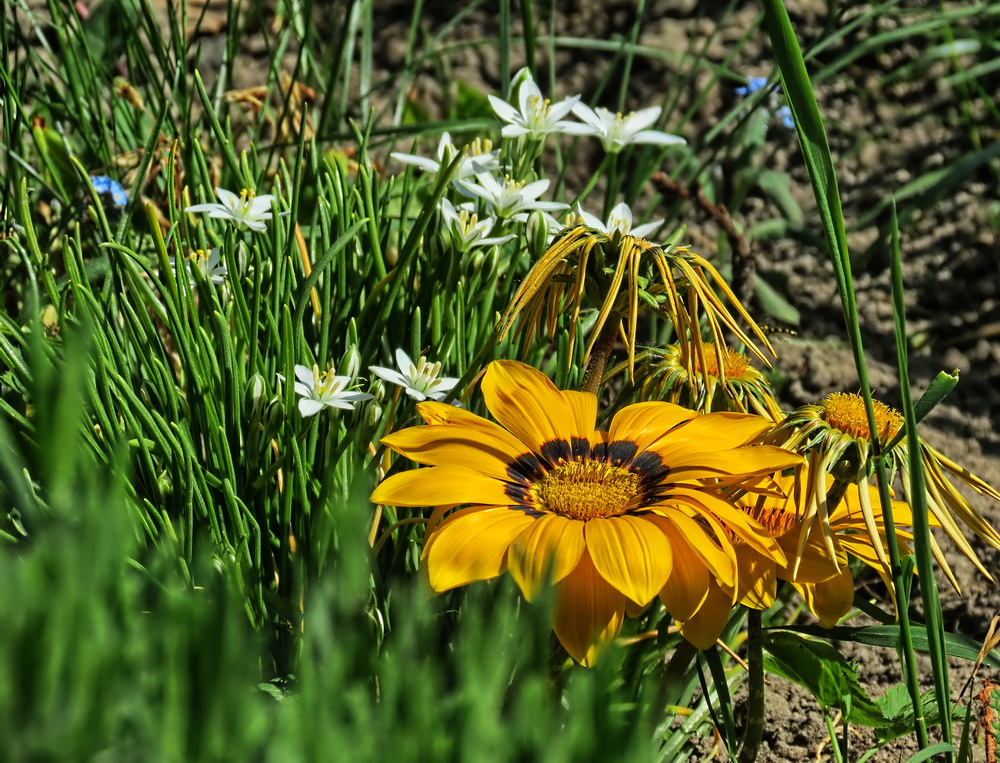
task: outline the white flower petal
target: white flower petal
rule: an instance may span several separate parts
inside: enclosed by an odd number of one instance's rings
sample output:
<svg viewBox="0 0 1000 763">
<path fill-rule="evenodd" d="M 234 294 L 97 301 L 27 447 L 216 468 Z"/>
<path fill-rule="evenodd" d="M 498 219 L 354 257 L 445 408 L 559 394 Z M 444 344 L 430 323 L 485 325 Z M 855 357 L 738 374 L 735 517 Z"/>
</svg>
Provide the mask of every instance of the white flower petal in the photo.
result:
<svg viewBox="0 0 1000 763">
<path fill-rule="evenodd" d="M 660 219 L 635 227 L 631 232 L 632 235 L 638 238 L 646 238 L 660 227 L 663 223 L 665 219 Z"/>
<path fill-rule="evenodd" d="M 639 132 L 646 129 L 656 122 L 662 112 L 662 107 L 656 106 L 639 110 L 628 115 L 624 120 L 630 131 Z"/>
<path fill-rule="evenodd" d="M 396 385 L 403 386 L 407 386 L 407 379 L 395 370 L 376 366 L 369 366 L 370 371 L 383 380 Z"/>
<path fill-rule="evenodd" d="M 631 139 L 631 143 L 638 143 L 662 145 L 673 145 L 686 144 L 686 140 L 682 137 L 655 130 L 645 130 L 634 135 Z"/>
<path fill-rule="evenodd" d="M 324 404 L 316 400 L 306 397 L 304 397 L 298 400 L 298 408 L 302 417 L 308 417 L 313 416 L 320 412 L 324 406 Z"/>
</svg>

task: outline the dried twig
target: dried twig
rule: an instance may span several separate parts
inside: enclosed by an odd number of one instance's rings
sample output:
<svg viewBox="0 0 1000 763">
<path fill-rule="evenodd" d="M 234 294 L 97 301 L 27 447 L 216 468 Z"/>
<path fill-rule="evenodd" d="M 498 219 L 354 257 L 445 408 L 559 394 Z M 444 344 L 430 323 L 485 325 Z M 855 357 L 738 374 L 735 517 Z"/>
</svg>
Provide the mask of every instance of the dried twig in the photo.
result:
<svg viewBox="0 0 1000 763">
<path fill-rule="evenodd" d="M 677 184 L 663 172 L 656 172 L 651 179 L 653 184 L 663 195 L 672 196 L 690 202 L 707 214 L 725 233 L 732 249 L 732 289 L 741 303 L 747 304 L 754 292 L 753 279 L 756 267 L 756 252 L 736 225 L 725 206 L 715 204 L 706 197 L 700 185 L 696 186 L 694 192 Z"/>
</svg>

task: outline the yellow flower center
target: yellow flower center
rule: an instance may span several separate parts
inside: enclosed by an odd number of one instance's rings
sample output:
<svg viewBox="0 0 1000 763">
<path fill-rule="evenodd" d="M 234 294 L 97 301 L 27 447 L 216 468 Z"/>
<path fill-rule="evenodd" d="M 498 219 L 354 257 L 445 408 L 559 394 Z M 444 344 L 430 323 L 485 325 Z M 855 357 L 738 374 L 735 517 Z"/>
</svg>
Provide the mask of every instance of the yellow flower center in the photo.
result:
<svg viewBox="0 0 1000 763">
<path fill-rule="evenodd" d="M 842 431 L 857 439 L 870 440 L 870 432 L 863 399 L 858 395 L 846 393 L 832 393 L 821 402 L 822 418 L 833 427 Z M 879 401 L 873 400 L 876 427 L 880 444 L 886 446 L 902 427 L 904 422 L 902 415 Z"/>
<path fill-rule="evenodd" d="M 746 513 L 753 517 L 774 537 L 778 537 L 800 525 L 801 517 L 796 514 L 780 508 L 769 507 L 746 509 Z"/>
<path fill-rule="evenodd" d="M 251 189 L 243 188 L 240 193 L 240 199 L 244 212 L 248 211 L 252 204 L 256 193 Z"/>
<path fill-rule="evenodd" d="M 597 461 L 586 460 L 564 463 L 546 473 L 537 486 L 535 495 L 538 505 L 545 510 L 573 519 L 586 520 L 619 515 L 626 512 L 632 499 L 640 492 L 640 476 L 626 469 Z"/>
<path fill-rule="evenodd" d="M 749 361 L 747 357 L 727 346 L 721 346 L 724 376 L 729 379 L 740 378 L 745 374 L 748 368 Z M 715 349 L 715 345 L 711 343 L 703 343 L 705 359 L 705 365 L 704 369 L 699 368 L 697 356 L 695 356 L 695 370 L 702 370 L 709 375 L 718 378 L 722 377 Z"/>
</svg>

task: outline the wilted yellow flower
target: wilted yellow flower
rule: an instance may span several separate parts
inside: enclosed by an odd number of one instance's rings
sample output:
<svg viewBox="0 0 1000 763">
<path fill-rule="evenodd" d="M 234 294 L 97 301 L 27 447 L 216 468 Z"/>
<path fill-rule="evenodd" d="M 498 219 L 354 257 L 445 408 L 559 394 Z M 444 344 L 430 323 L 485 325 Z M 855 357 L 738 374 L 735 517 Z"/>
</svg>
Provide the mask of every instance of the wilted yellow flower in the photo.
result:
<svg viewBox="0 0 1000 763">
<path fill-rule="evenodd" d="M 589 355 L 608 320 L 617 323 L 627 349 L 630 377 L 634 371 L 635 341 L 640 303 L 665 315 L 673 324 L 680 344 L 686 352 L 697 352 L 702 342 L 701 320 L 705 321 L 712 343 L 724 346 L 723 328 L 727 329 L 764 363 L 768 362 L 762 351 L 739 325 L 715 290 L 719 290 L 760 343 L 773 356 L 773 349 L 760 328 L 756 325 L 715 268 L 705 259 L 683 247 L 664 249 L 643 238 L 614 232 L 610 235 L 586 226 L 579 225 L 565 230 L 535 264 L 522 282 L 501 320 L 500 338 L 508 332 L 518 317 L 522 315 L 519 330 L 530 340 L 541 335 L 554 336 L 559 316 L 568 312 L 573 325 L 577 325 L 585 294 L 598 308 L 598 315 L 585 353 Z M 571 351 L 576 336 L 571 332 Z"/>
</svg>

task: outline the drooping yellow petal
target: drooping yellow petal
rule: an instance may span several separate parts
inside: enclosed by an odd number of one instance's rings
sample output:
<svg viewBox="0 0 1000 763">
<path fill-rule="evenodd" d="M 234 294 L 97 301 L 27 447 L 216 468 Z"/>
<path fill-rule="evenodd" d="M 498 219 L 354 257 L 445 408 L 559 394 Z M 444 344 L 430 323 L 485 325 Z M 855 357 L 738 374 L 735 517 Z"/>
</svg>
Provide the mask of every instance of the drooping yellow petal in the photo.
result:
<svg viewBox="0 0 1000 763">
<path fill-rule="evenodd" d="M 650 602 L 664 586 L 670 573 L 672 561 L 670 544 L 659 526 L 642 517 L 624 515 L 603 519 L 592 519 L 586 523 L 585 532 L 586 544 L 595 568 L 604 579 L 630 599 L 641 605 Z"/>
<path fill-rule="evenodd" d="M 672 523 L 688 546 L 702 562 L 712 577 L 716 578 L 722 585 L 731 588 L 735 585 L 737 572 L 734 555 L 725 549 L 696 521 L 679 510 L 668 507 L 659 507 L 645 517 L 651 521 L 656 521 L 661 528 L 665 525 L 657 519 L 661 518 L 666 522 Z"/>
<path fill-rule="evenodd" d="M 799 534 L 794 526 L 792 530 L 779 537 L 778 541 L 785 552 L 788 560 L 787 565 L 778 570 L 777 574 L 780 579 L 805 584 L 817 583 L 829 579 L 837 574 L 846 562 L 846 558 L 839 554 L 836 560 L 830 557 L 826 543 L 820 533 L 814 532 L 800 551 Z M 857 535 L 858 538 L 867 541 L 867 535 Z M 838 541 L 836 548 L 840 550 L 841 546 Z M 796 559 L 797 553 L 801 553 L 801 558 Z M 838 536 L 837 541 L 844 540 Z"/>
<path fill-rule="evenodd" d="M 480 504 L 497 505 L 514 503 L 505 491 L 505 483 L 463 466 L 432 466 L 389 476 L 376 487 L 370 498 L 372 503 L 411 507 L 437 506 L 443 504 Z"/>
<path fill-rule="evenodd" d="M 627 440 L 635 443 L 639 452 L 646 450 L 649 445 L 679 425 L 691 420 L 696 416 L 696 412 L 671 403 L 653 401 L 630 405 L 624 408 L 615 415 L 609 428 L 609 441 Z"/>
<path fill-rule="evenodd" d="M 767 609 L 774 603 L 777 587 L 776 566 L 773 560 L 762 556 L 745 544 L 736 545 L 738 576 L 738 600 L 747 607 L 763 610 Z"/>
<path fill-rule="evenodd" d="M 685 501 L 691 506 L 704 512 L 710 512 L 732 532 L 744 542 L 749 544 L 760 553 L 772 559 L 783 566 L 786 562 L 785 554 L 771 533 L 744 512 L 723 499 L 706 490 L 691 489 L 683 486 L 672 487 L 671 500 Z"/>
<path fill-rule="evenodd" d="M 546 444 L 556 443 L 564 450 L 566 459 L 570 457 L 570 444 L 573 437 L 586 437 L 594 428 L 594 421 L 584 431 L 574 430 L 574 424 L 582 412 L 578 396 L 566 398 L 543 373 L 524 364 L 513 361 L 495 361 L 488 366 L 481 387 L 487 406 L 497 421 L 533 451 L 541 454 Z"/>
<path fill-rule="evenodd" d="M 532 600 L 539 589 L 546 581 L 559 582 L 575 568 L 584 552 L 584 522 L 552 514 L 546 514 L 527 527 L 511 544 L 508 555 L 508 569 L 528 601 Z"/>
<path fill-rule="evenodd" d="M 837 575 L 823 582 L 812 584 L 793 584 L 803 598 L 809 608 L 819 620 L 822 627 L 827 628 L 833 628 L 841 618 L 849 612 L 854 600 L 854 580 L 849 568 L 845 566 Z"/>
<path fill-rule="evenodd" d="M 553 628 L 559 641 L 571 656 L 584 666 L 592 666 L 601 647 L 619 636 L 622 627 L 626 597 L 613 587 L 596 571 L 589 555 L 585 552 L 576 568 L 557 585 L 556 603 L 553 619 Z"/>
<path fill-rule="evenodd" d="M 675 619 L 682 621 L 691 618 L 707 598 L 710 581 L 710 576 L 705 564 L 672 522 L 657 515 L 647 515 L 647 519 L 655 523 L 664 533 L 670 542 L 673 561 L 671 572 L 659 595 L 664 604 Z"/>
<path fill-rule="evenodd" d="M 394 451 L 418 463 L 436 466 L 462 466 L 499 480 L 508 480 L 513 478 L 509 470 L 522 456 L 530 455 L 522 444 L 516 451 L 504 438 L 498 438 L 484 428 L 473 428 L 463 425 L 440 424 L 432 426 L 418 426 L 404 429 L 382 438 L 381 442 Z"/>
<path fill-rule="evenodd" d="M 712 584 L 709 590 L 705 600 L 694 616 L 683 622 L 678 623 L 680 632 L 684 638 L 697 648 L 703 650 L 708 649 L 714 645 L 728 622 L 733 605 L 733 595 L 716 584 Z"/>
<path fill-rule="evenodd" d="M 422 555 L 427 567 L 431 588 L 438 593 L 473 582 L 493 578 L 505 572 L 508 548 L 515 538 L 537 520 L 523 511 L 507 508 L 492 508 L 447 519 L 430 537 Z"/>
</svg>

